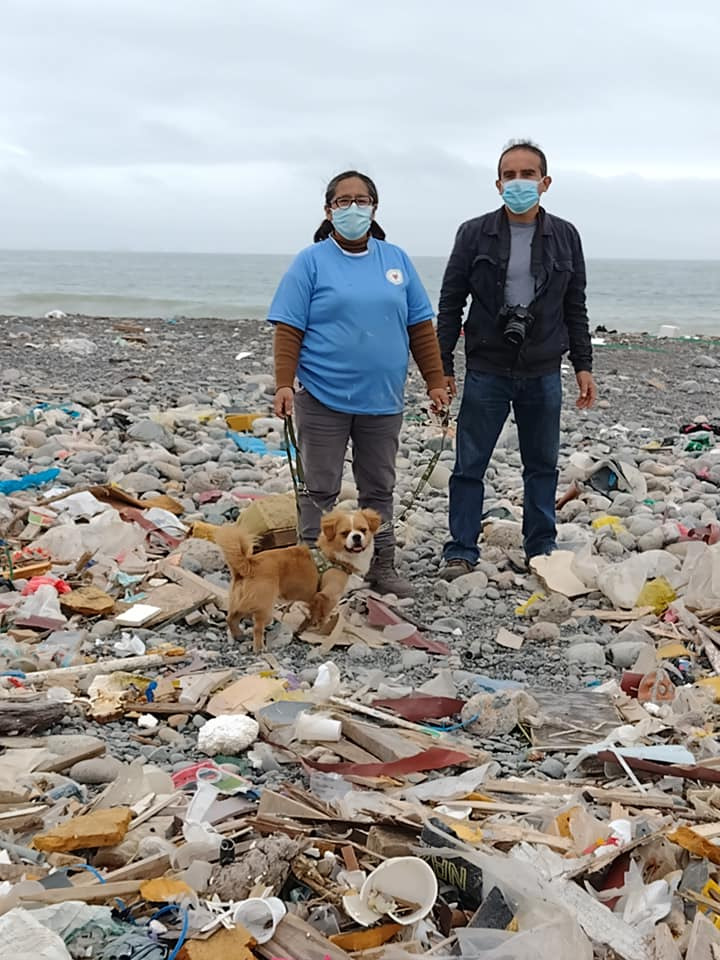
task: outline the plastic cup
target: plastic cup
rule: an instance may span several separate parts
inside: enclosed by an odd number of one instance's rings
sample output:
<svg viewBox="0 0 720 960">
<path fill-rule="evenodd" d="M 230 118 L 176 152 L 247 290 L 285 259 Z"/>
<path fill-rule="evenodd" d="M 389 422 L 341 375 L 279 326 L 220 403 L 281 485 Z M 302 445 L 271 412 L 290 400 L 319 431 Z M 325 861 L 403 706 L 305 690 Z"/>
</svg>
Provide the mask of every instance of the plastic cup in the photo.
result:
<svg viewBox="0 0 720 960">
<path fill-rule="evenodd" d="M 339 742 L 343 726 L 340 721 L 321 714 L 303 712 L 298 715 L 295 726 L 295 734 L 298 740 L 305 741 L 326 741 Z"/>
<path fill-rule="evenodd" d="M 241 902 L 235 908 L 233 915 L 233 922 L 242 925 L 252 936 L 258 944 L 264 944 L 272 938 L 279 923 L 287 913 L 284 903 L 278 898 L 274 897 L 267 898 L 251 898 Z"/>
<path fill-rule="evenodd" d="M 387 909 L 387 915 L 395 922 L 402 925 L 410 925 L 427 916 L 431 911 L 436 901 L 438 893 L 437 879 L 431 867 L 423 860 L 417 857 L 398 857 L 386 860 L 371 873 L 363 884 L 360 893 L 361 902 L 373 910 L 373 894 L 383 895 L 390 900 L 397 899 L 418 904 L 418 908 L 409 914 L 406 910 Z"/>
</svg>

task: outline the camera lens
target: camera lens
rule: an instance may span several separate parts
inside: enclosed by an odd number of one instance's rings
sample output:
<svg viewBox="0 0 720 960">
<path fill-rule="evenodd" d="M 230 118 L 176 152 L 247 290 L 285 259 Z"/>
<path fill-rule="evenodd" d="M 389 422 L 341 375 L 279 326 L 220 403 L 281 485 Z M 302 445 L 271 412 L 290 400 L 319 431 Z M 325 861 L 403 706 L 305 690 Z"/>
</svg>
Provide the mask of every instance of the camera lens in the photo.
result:
<svg viewBox="0 0 720 960">
<path fill-rule="evenodd" d="M 511 320 L 507 325 L 504 332 L 505 339 L 514 346 L 521 346 L 525 338 L 525 324 L 516 320 Z"/>
</svg>

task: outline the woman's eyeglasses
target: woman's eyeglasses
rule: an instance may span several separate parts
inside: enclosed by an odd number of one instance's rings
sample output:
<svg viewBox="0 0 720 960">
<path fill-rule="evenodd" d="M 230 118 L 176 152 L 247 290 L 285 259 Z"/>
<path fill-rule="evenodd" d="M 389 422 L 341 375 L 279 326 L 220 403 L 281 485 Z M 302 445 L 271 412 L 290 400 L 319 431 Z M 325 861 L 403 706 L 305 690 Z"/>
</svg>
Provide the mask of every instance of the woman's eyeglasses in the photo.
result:
<svg viewBox="0 0 720 960">
<path fill-rule="evenodd" d="M 374 200 L 369 196 L 365 195 L 355 196 L 356 197 L 344 196 L 336 197 L 331 201 L 330 206 L 333 208 L 347 209 L 353 202 L 359 207 L 368 207 L 374 205 Z"/>
</svg>

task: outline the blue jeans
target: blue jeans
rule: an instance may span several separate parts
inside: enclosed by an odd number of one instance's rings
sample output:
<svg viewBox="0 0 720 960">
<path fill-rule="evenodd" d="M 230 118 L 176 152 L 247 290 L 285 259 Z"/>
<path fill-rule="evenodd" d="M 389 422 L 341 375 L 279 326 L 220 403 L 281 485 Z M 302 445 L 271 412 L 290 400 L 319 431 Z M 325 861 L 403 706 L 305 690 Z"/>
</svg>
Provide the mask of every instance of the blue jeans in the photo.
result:
<svg viewBox="0 0 720 960">
<path fill-rule="evenodd" d="M 449 488 L 449 516 L 450 538 L 443 548 L 444 560 L 462 559 L 474 565 L 479 557 L 477 542 L 481 530 L 484 494 L 484 476 L 495 446 L 512 407 L 517 427 L 523 470 L 524 495 L 523 534 L 525 553 L 529 558 L 556 549 L 555 507 L 562 395 L 560 372 L 534 378 L 519 379 L 467 370 L 457 428 L 456 461 Z"/>
</svg>

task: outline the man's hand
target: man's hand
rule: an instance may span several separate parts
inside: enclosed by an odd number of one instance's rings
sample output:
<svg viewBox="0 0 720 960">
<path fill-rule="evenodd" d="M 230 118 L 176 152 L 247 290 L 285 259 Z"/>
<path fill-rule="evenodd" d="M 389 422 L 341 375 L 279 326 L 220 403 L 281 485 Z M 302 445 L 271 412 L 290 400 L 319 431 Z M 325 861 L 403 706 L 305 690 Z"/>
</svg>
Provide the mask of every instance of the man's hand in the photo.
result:
<svg viewBox="0 0 720 960">
<path fill-rule="evenodd" d="M 579 395 L 576 403 L 577 409 L 590 409 L 594 404 L 597 398 L 597 388 L 592 374 L 588 371 L 581 371 L 576 374 L 576 379 L 579 391 Z"/>
<path fill-rule="evenodd" d="M 274 399 L 274 411 L 277 416 L 283 418 L 292 414 L 294 401 L 294 392 L 292 388 L 288 387 L 281 387 L 276 391 Z"/>
<path fill-rule="evenodd" d="M 451 398 L 457 397 L 457 388 L 456 381 L 454 376 L 447 376 L 445 379 L 445 386 L 448 393 Z"/>
<path fill-rule="evenodd" d="M 427 392 L 431 401 L 432 409 L 435 414 L 439 414 L 450 406 L 450 396 L 447 389 L 443 387 L 444 388 L 435 388 Z"/>
</svg>

